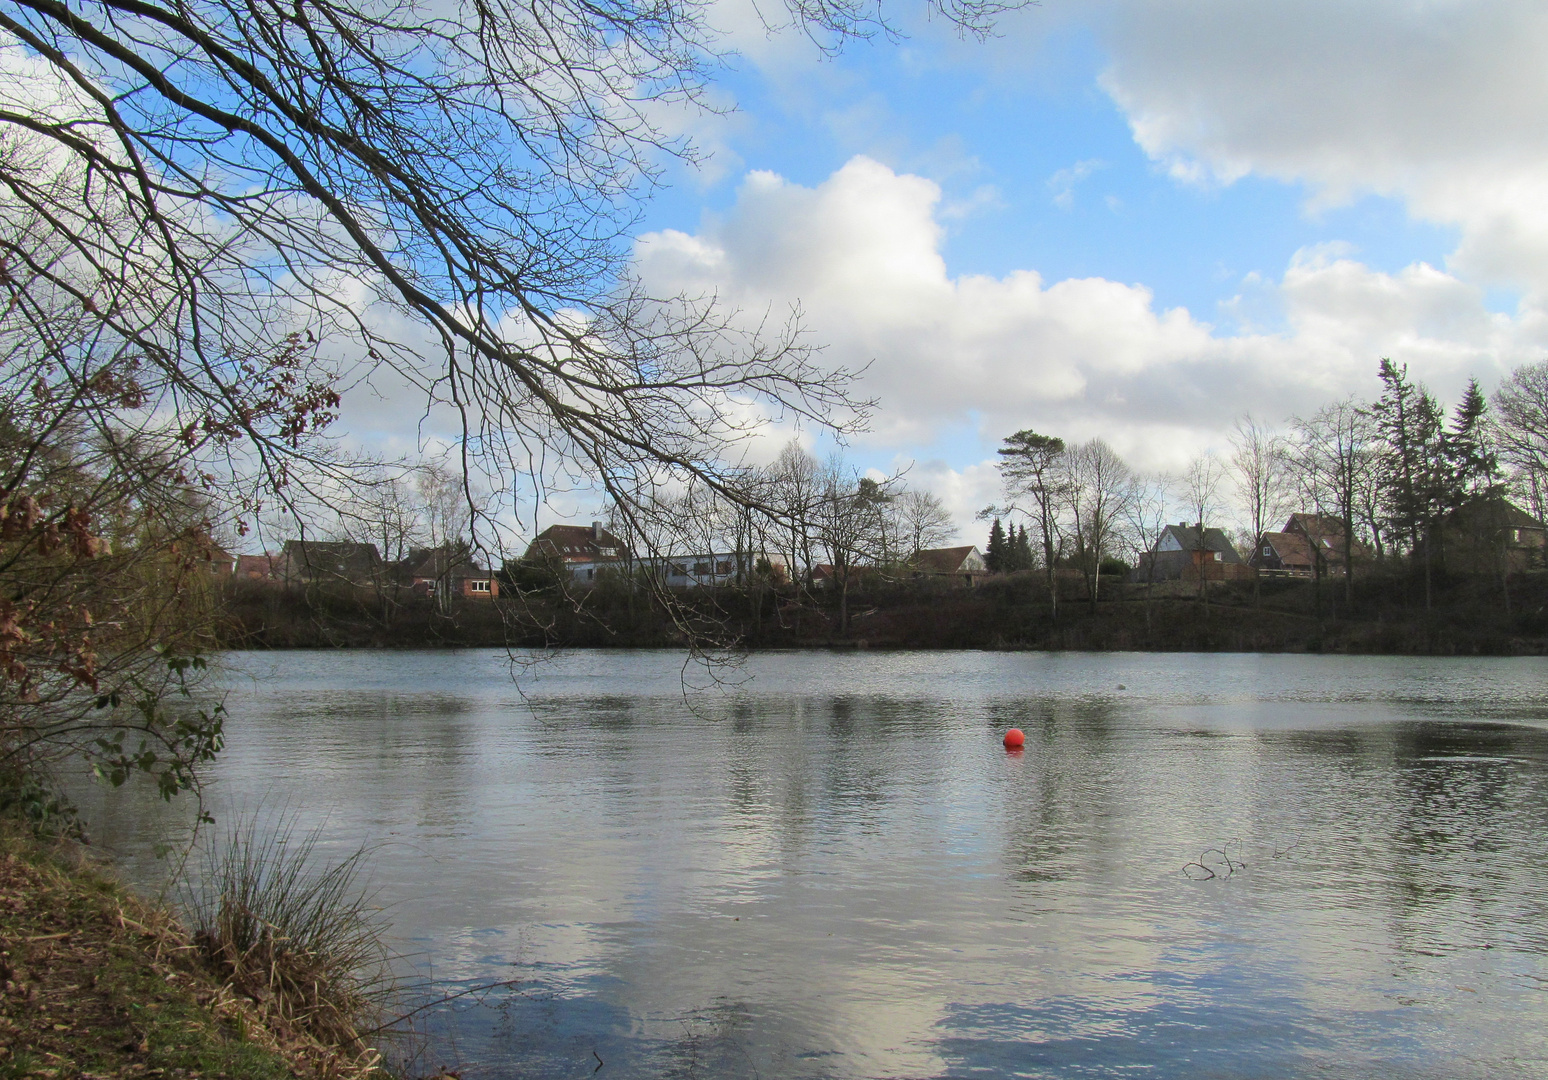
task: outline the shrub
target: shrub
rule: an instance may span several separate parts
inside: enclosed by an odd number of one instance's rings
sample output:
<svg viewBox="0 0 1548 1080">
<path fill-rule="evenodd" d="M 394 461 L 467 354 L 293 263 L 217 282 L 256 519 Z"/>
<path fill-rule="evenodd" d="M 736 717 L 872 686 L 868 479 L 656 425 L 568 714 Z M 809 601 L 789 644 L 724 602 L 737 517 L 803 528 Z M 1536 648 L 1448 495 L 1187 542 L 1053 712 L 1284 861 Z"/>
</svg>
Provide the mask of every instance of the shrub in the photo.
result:
<svg viewBox="0 0 1548 1080">
<path fill-rule="evenodd" d="M 267 829 L 255 821 L 234 824 L 215 844 L 205 846 L 196 881 L 185 886 L 185 903 L 196 949 L 216 974 L 261 1005 L 276 1021 L 325 1044 L 364 1053 L 363 1033 L 377 1030 L 395 991 L 385 939 L 386 922 L 372 901 L 365 871 L 369 849 L 363 846 L 332 863 L 320 859 L 318 830 L 297 836 L 293 819 L 282 819 Z"/>
</svg>

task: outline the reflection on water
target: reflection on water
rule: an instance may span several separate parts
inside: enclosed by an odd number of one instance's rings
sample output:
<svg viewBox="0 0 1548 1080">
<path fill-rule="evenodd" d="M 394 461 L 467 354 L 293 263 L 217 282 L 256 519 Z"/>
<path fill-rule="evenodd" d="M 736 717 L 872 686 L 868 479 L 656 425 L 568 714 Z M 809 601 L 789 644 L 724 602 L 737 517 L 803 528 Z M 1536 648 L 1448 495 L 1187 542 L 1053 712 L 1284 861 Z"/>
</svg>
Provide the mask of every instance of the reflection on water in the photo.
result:
<svg viewBox="0 0 1548 1080">
<path fill-rule="evenodd" d="M 683 698 L 680 659 L 668 653 L 582 653 L 563 658 L 517 689 L 498 655 L 442 652 L 235 655 L 229 745 L 216 770 L 215 809 L 287 804 L 341 846 L 380 843 L 378 882 L 399 934 L 448 988 L 514 977 L 514 990 L 448 1006 L 435 1018 L 438 1056 L 483 1077 L 607 1076 L 798 1077 L 1034 1076 L 1427 1077 L 1548 1075 L 1548 690 L 1540 660 L 1137 655 L 771 654 L 752 658 L 735 688 Z M 141 793 L 82 790 L 99 839 L 147 881 L 157 873 L 148 848 L 172 816 Z M 998 735 L 1013 724 L 1027 732 L 1026 751 L 1007 755 Z"/>
</svg>

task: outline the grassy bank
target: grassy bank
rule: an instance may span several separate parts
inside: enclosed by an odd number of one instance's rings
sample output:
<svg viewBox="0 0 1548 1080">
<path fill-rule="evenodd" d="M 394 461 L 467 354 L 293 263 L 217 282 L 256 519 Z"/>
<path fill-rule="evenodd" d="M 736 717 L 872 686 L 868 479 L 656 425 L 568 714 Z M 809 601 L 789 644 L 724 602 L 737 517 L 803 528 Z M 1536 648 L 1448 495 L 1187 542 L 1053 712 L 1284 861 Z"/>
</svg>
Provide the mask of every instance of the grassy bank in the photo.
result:
<svg viewBox="0 0 1548 1080">
<path fill-rule="evenodd" d="M 276 1080 L 283 1077 L 364 1078 L 375 1073 L 376 1054 L 327 1046 L 288 1025 L 257 994 L 241 993 L 213 974 L 192 937 L 168 910 L 140 901 L 87 859 L 76 845 L 39 841 L 16 825 L 0 819 L 0 1077 L 219 1077 L 228 1080 Z"/>
</svg>

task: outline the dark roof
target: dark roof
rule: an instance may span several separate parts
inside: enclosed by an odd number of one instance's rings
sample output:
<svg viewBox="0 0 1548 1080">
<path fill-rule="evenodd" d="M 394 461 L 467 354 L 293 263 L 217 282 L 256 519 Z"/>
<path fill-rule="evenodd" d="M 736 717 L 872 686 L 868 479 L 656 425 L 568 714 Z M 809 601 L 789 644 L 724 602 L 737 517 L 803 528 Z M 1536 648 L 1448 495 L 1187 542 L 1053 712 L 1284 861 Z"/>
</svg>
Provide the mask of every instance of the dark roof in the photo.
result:
<svg viewBox="0 0 1548 1080">
<path fill-rule="evenodd" d="M 1312 552 L 1308 538 L 1298 533 L 1282 532 L 1264 532 L 1263 543 L 1272 546 L 1275 555 L 1283 566 L 1312 568 Z M 1259 561 L 1256 555 L 1253 561 Z"/>
<path fill-rule="evenodd" d="M 1345 521 L 1337 516 L 1317 513 L 1297 512 L 1291 514 L 1282 531 L 1290 533 L 1300 533 L 1320 539 L 1341 540 L 1345 532 Z"/>
<path fill-rule="evenodd" d="M 369 543 L 289 540 L 285 542 L 283 557 L 288 567 L 294 572 L 349 578 L 355 578 L 370 575 L 381 567 L 382 561 L 375 545 Z"/>
<path fill-rule="evenodd" d="M 556 556 L 568 562 L 604 561 L 623 558 L 627 552 L 624 543 L 607 530 L 588 526 L 554 525 L 545 530 L 530 544 L 525 557 L 529 559 L 537 557 Z"/>
<path fill-rule="evenodd" d="M 1498 528 L 1521 529 L 1537 531 L 1545 530 L 1545 524 L 1502 496 L 1477 497 L 1468 501 L 1454 511 L 1451 516 L 1455 520 L 1485 524 Z"/>
<path fill-rule="evenodd" d="M 1169 533 L 1176 539 L 1182 550 L 1187 551 L 1208 550 L 1222 553 L 1222 562 L 1240 563 L 1241 559 L 1234 547 L 1221 529 L 1212 527 L 1205 528 L 1201 545 L 1198 527 L 1184 524 L 1167 525 L 1162 535 Z"/>
<path fill-rule="evenodd" d="M 916 553 L 912 561 L 913 569 L 924 573 L 951 574 L 961 572 L 962 565 L 975 549 L 974 545 L 922 550 Z"/>
<path fill-rule="evenodd" d="M 421 579 L 456 579 L 489 577 L 489 571 L 478 565 L 468 552 L 441 548 L 428 550 L 418 549 L 411 553 L 409 564 L 411 577 Z"/>
</svg>

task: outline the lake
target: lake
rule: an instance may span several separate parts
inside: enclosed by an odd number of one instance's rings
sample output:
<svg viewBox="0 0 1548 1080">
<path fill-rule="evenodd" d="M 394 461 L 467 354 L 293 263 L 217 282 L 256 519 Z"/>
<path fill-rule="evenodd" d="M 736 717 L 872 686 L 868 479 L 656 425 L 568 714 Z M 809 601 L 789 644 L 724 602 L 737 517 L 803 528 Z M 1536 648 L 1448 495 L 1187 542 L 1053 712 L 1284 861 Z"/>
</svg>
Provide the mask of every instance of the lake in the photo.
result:
<svg viewBox="0 0 1548 1080">
<path fill-rule="evenodd" d="M 217 818 L 286 807 L 336 851 L 374 842 L 377 887 L 403 949 L 446 990 L 511 979 L 511 988 L 462 998 L 433 1012 L 430 1063 L 460 1065 L 472 1077 L 1541 1077 L 1548 1074 L 1548 670 L 1543 659 L 1277 656 L 1228 654 L 766 653 L 712 679 L 670 651 L 569 653 L 513 678 L 503 653 L 442 651 L 230 654 L 229 739 L 209 794 Z M 95 836 L 141 882 L 157 878 L 152 842 L 185 815 L 136 791 L 79 790 Z M 1007 754 L 999 739 L 1011 725 L 1026 731 L 1026 750 Z"/>
</svg>

